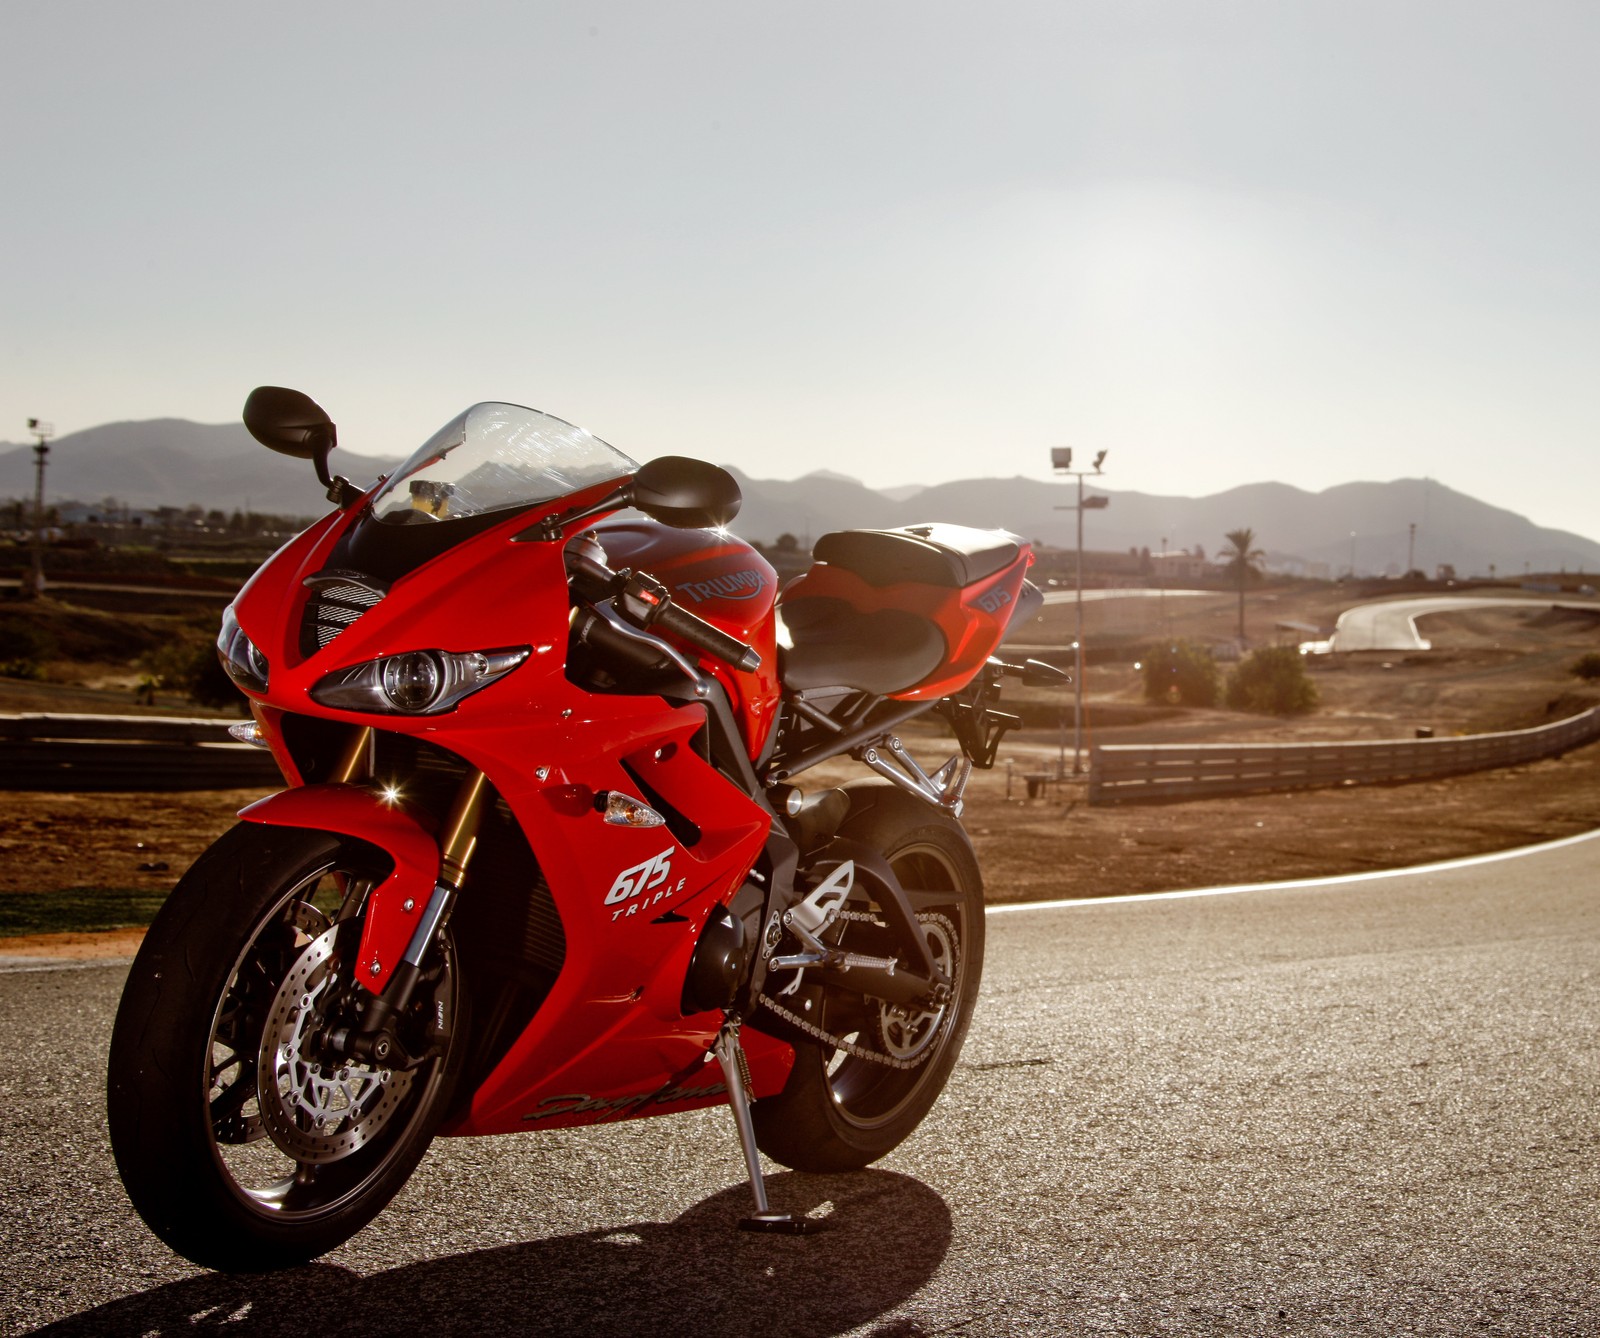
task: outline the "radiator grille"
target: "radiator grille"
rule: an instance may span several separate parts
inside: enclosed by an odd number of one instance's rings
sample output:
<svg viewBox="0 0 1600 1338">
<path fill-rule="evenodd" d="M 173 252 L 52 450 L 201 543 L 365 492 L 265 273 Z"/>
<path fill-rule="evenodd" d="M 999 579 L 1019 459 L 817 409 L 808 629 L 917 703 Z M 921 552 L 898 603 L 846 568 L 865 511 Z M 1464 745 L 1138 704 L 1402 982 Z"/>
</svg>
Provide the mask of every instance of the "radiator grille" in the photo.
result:
<svg viewBox="0 0 1600 1338">
<path fill-rule="evenodd" d="M 377 582 L 328 576 L 313 576 L 306 583 L 312 586 L 312 595 L 305 608 L 300 632 L 300 649 L 302 656 L 308 657 L 325 647 L 369 610 L 381 602 L 387 592 Z"/>
</svg>

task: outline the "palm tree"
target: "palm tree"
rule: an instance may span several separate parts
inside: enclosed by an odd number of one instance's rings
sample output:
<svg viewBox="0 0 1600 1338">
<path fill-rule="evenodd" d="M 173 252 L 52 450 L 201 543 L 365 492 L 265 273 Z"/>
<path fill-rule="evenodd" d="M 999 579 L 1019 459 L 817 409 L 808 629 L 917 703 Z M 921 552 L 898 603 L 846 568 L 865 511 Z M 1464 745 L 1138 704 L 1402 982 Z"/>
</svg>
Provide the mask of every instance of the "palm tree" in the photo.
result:
<svg viewBox="0 0 1600 1338">
<path fill-rule="evenodd" d="M 1245 592 L 1247 583 L 1252 579 L 1259 579 L 1264 552 L 1253 547 L 1254 533 L 1252 528 L 1241 528 L 1224 534 L 1228 545 L 1219 556 L 1225 561 L 1225 572 L 1237 580 L 1239 595 L 1239 640 L 1242 646 L 1245 640 Z"/>
</svg>

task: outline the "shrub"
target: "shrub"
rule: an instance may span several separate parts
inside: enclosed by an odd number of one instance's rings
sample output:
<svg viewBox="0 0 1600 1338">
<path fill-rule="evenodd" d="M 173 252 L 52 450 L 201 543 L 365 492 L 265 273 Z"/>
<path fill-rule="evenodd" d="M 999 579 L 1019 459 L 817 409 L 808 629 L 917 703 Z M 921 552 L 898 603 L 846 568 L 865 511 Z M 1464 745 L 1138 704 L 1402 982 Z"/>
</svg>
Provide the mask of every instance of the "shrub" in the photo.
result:
<svg viewBox="0 0 1600 1338">
<path fill-rule="evenodd" d="M 139 665 L 155 680 L 155 685 L 167 690 L 183 692 L 193 701 L 205 706 L 247 708 L 247 700 L 222 669 L 213 640 L 208 637 L 176 637 L 143 657 Z"/>
<path fill-rule="evenodd" d="M 1600 652 L 1587 652 L 1578 658 L 1571 667 L 1571 672 L 1576 676 L 1586 681 L 1592 681 L 1600 679 Z"/>
<path fill-rule="evenodd" d="M 1155 650 L 1146 659 L 1143 672 L 1145 697 L 1148 701 L 1166 703 L 1174 702 L 1197 707 L 1210 707 L 1216 703 L 1219 690 L 1219 671 L 1209 650 L 1181 640 Z"/>
<path fill-rule="evenodd" d="M 1228 677 L 1226 700 L 1229 707 L 1265 714 L 1282 715 L 1301 714 L 1311 711 L 1318 703 L 1318 692 L 1306 672 L 1302 655 L 1296 647 L 1285 645 L 1258 648 L 1245 657 Z"/>
<path fill-rule="evenodd" d="M 0 621 L 0 676 L 27 679 L 38 679 L 41 675 L 43 663 L 58 654 L 58 646 L 54 637 L 46 630 L 20 618 L 7 618 Z"/>
</svg>

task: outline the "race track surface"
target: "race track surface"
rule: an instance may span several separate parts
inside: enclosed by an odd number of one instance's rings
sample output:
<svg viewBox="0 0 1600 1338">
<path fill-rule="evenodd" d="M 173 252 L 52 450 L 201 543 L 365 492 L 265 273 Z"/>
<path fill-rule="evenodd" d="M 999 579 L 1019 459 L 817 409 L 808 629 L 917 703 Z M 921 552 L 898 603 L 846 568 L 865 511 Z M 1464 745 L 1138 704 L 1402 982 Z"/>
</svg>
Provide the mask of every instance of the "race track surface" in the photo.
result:
<svg viewBox="0 0 1600 1338">
<path fill-rule="evenodd" d="M 1328 647 L 1334 652 L 1371 651 L 1427 651 L 1431 644 L 1419 634 L 1415 620 L 1431 614 L 1503 607 L 1550 608 L 1558 599 L 1484 598 L 1465 596 L 1440 596 L 1369 603 L 1354 606 L 1340 615 Z"/>
<path fill-rule="evenodd" d="M 125 965 L 15 971 L 1 975 L 0 1156 L 8 1207 L 0 1222 L 0 1329 L 68 1334 L 465 1334 L 470 1333 L 1002 1335 L 1022 1333 L 1597 1334 L 1600 1316 L 1600 839 L 1582 838 L 1514 858 L 1342 884 L 1012 911 L 990 916 L 988 970 L 971 1038 L 945 1097 L 915 1137 L 877 1168 L 853 1177 L 773 1176 L 778 1204 L 828 1217 L 829 1229 L 810 1239 L 754 1238 L 733 1227 L 748 1202 L 730 1115 L 720 1110 L 602 1129 L 437 1143 L 412 1185 L 365 1233 L 318 1264 L 285 1274 L 226 1279 L 174 1259 L 137 1221 L 123 1198 L 104 1139 L 104 1047 Z"/>
</svg>

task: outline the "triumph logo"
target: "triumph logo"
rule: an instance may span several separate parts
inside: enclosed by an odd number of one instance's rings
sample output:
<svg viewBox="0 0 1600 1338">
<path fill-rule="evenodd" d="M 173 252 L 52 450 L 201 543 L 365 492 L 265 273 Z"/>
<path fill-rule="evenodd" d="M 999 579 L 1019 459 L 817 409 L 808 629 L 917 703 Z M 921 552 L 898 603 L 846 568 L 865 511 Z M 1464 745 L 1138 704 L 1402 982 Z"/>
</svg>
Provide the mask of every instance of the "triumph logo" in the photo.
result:
<svg viewBox="0 0 1600 1338">
<path fill-rule="evenodd" d="M 676 847 L 668 847 L 653 857 L 620 873 L 605 898 L 605 905 L 618 907 L 612 914 L 613 921 L 632 916 L 683 889 L 687 879 L 680 878 L 675 886 L 669 883 L 671 868 L 670 858 Z"/>
<path fill-rule="evenodd" d="M 675 587 L 675 592 L 681 595 L 687 595 L 694 603 L 699 604 L 710 598 L 741 600 L 753 598 L 763 590 L 766 584 L 765 578 L 758 570 L 747 569 L 712 578 L 708 581 L 691 581 Z"/>
</svg>

